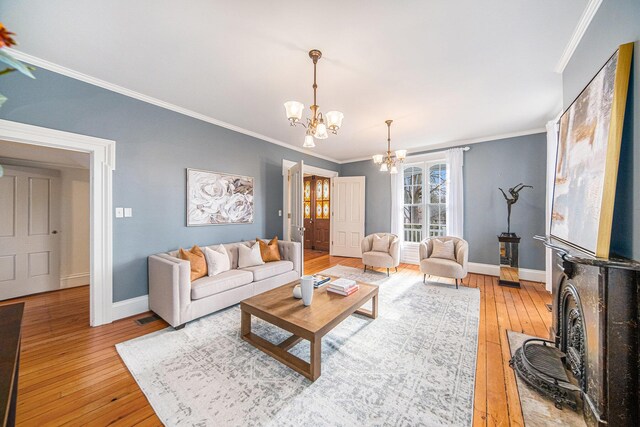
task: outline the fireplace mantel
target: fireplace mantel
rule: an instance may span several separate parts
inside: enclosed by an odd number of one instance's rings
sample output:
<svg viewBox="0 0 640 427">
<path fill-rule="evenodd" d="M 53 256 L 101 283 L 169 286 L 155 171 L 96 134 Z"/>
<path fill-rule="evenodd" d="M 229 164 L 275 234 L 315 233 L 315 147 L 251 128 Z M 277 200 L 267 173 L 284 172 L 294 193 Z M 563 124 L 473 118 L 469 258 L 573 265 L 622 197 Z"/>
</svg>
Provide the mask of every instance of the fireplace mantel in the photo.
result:
<svg viewBox="0 0 640 427">
<path fill-rule="evenodd" d="M 577 249 L 548 237 L 537 238 L 554 253 L 554 260 L 552 264 L 553 322 L 549 337 L 563 353 L 567 354 L 565 362 L 568 370 L 572 371 L 582 389 L 585 419 L 589 426 L 633 426 L 638 418 L 640 410 L 640 362 L 638 358 L 639 340 L 639 292 L 640 263 L 622 258 L 596 258 Z"/>
</svg>

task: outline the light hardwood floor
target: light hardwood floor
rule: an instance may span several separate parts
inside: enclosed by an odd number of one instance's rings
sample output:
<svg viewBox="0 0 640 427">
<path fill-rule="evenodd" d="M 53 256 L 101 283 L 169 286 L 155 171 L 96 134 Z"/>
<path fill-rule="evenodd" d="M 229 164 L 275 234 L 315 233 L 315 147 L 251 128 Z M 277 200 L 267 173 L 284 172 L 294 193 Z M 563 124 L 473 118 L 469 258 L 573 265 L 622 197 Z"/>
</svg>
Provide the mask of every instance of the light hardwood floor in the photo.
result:
<svg viewBox="0 0 640 427">
<path fill-rule="evenodd" d="M 89 328 L 88 297 L 89 287 L 80 287 L 1 302 L 0 304 L 22 301 L 26 302 L 20 369 L 17 423 L 24 426 L 39 425 L 161 425 L 147 401 L 115 350 L 114 344 L 164 328 L 168 325 L 160 320 L 141 326 L 134 321 L 149 314 L 139 315 L 96 328 Z M 508 364 L 509 357 L 505 331 L 509 329 L 546 338 L 552 317 L 544 305 L 552 300 L 540 283 L 524 282 L 522 289 L 506 289 L 498 286 L 496 277 L 471 274 L 463 282 L 465 286 L 478 287 L 481 293 L 481 312 L 474 413 L 474 426 L 489 425 L 523 425 L 514 375 Z M 360 259 L 329 257 L 326 253 L 306 251 L 305 273 L 314 273 L 337 264 L 361 268 Z M 402 264 L 397 274 L 416 277 L 420 274 L 416 266 Z"/>
</svg>

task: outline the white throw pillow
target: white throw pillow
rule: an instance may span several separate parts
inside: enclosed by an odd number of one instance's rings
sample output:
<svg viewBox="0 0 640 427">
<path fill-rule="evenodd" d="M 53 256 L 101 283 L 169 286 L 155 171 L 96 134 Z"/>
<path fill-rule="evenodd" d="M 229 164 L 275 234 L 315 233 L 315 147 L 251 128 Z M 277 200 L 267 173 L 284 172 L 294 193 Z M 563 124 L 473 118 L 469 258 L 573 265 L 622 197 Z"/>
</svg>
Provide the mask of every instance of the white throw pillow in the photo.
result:
<svg viewBox="0 0 640 427">
<path fill-rule="evenodd" d="M 449 259 L 450 260 L 456 261 L 455 254 L 455 244 L 453 240 L 443 241 L 435 238 L 432 242 L 433 246 L 433 250 L 430 257 L 433 258 Z"/>
<path fill-rule="evenodd" d="M 385 235 L 381 237 L 377 235 L 373 235 L 373 241 L 372 250 L 374 251 L 388 253 L 389 249 L 389 235 Z"/>
<path fill-rule="evenodd" d="M 248 247 L 243 245 L 238 246 L 239 253 L 238 260 L 238 268 L 242 268 L 260 265 L 262 265 L 265 263 L 262 258 L 260 249 L 260 245 L 256 242 L 252 247 Z"/>
<path fill-rule="evenodd" d="M 215 248 L 205 247 L 204 249 L 204 253 L 208 269 L 208 276 L 214 276 L 223 272 L 231 269 L 230 261 L 228 253 L 223 245 L 219 245 Z"/>
</svg>

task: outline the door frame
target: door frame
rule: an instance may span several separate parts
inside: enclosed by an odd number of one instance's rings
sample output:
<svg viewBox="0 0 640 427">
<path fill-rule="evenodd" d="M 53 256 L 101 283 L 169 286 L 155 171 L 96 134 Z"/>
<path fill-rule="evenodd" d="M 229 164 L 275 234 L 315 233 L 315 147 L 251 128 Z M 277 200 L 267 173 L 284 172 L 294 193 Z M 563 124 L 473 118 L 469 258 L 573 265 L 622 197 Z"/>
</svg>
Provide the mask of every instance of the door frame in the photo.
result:
<svg viewBox="0 0 640 427">
<path fill-rule="evenodd" d="M 288 180 L 288 172 L 291 167 L 298 163 L 290 160 L 284 159 L 282 161 L 283 191 L 283 207 L 282 211 L 283 231 L 283 240 L 288 241 L 290 240 L 290 234 L 289 230 L 290 220 L 289 215 L 291 211 L 290 208 L 290 200 Z M 306 173 L 331 178 L 339 176 L 339 172 L 309 165 L 305 163 L 303 169 L 303 175 Z"/>
<path fill-rule="evenodd" d="M 88 153 L 90 157 L 90 326 L 112 323 L 113 267 L 113 233 L 112 206 L 113 172 L 115 168 L 115 141 L 4 120 L 0 120 L 0 139 L 12 142 Z"/>
</svg>

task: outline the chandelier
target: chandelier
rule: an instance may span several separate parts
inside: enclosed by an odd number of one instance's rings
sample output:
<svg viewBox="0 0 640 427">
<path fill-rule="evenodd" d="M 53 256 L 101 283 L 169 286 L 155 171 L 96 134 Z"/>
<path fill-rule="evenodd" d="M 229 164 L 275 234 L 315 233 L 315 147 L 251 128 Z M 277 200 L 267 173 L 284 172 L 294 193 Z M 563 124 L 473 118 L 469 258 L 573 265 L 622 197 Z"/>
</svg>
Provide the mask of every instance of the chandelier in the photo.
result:
<svg viewBox="0 0 640 427">
<path fill-rule="evenodd" d="M 286 114 L 291 126 L 301 125 L 307 129 L 303 147 L 306 148 L 311 148 L 315 147 L 314 138 L 321 140 L 328 138 L 328 132 L 335 134 L 341 126 L 344 115 L 338 111 L 330 111 L 323 115 L 320 111 L 316 101 L 317 97 L 316 69 L 318 60 L 322 57 L 321 51 L 314 49 L 308 53 L 313 62 L 314 71 L 313 84 L 313 104 L 310 108 L 312 112 L 311 118 L 306 118 L 306 125 L 301 121 L 304 108 L 302 103 L 295 101 L 289 101 L 284 103 Z"/>
<path fill-rule="evenodd" d="M 391 174 L 398 174 L 398 166 L 403 163 L 405 159 L 407 154 L 407 150 L 395 150 L 395 156 L 392 156 L 390 148 L 390 127 L 393 120 L 386 120 L 385 122 L 388 127 L 388 140 L 387 138 L 388 145 L 386 154 L 379 154 L 373 155 L 373 160 L 376 165 L 380 165 L 380 171 L 384 172 L 388 172 Z"/>
</svg>

